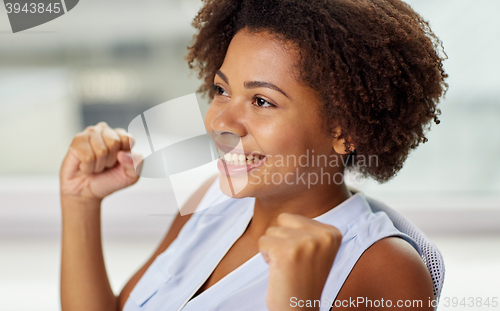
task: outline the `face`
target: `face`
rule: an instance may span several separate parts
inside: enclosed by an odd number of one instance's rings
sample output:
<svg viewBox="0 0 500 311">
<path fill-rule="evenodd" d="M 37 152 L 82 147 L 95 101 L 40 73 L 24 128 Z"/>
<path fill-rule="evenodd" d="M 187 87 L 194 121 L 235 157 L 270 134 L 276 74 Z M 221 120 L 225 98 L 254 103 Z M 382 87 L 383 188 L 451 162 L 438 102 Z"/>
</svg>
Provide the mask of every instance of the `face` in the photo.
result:
<svg viewBox="0 0 500 311">
<path fill-rule="evenodd" d="M 326 163 L 330 163 L 332 155 L 337 155 L 332 147 L 332 137 L 327 135 L 323 118 L 320 113 L 320 102 L 315 91 L 295 79 L 292 70 L 297 61 L 296 50 L 288 47 L 267 33 L 253 34 L 244 29 L 236 34 L 230 44 L 223 63 L 214 80 L 215 97 L 210 106 L 205 119 L 205 126 L 225 159 L 219 159 L 220 185 L 223 192 L 230 197 L 271 197 L 295 195 L 310 188 L 313 180 L 307 181 L 313 172 L 319 175 L 323 172 L 336 173 L 340 168 L 326 165 L 323 156 L 329 158 Z M 321 164 L 311 162 L 319 158 Z"/>
</svg>

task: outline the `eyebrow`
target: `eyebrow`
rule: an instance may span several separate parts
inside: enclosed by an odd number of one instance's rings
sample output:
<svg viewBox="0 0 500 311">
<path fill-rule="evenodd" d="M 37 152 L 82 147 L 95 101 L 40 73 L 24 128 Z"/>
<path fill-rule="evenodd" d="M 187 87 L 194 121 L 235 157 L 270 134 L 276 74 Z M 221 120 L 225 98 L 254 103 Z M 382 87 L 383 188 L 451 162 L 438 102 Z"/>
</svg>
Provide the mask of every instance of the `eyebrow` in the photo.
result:
<svg viewBox="0 0 500 311">
<path fill-rule="evenodd" d="M 271 83 L 259 81 L 245 81 L 244 84 L 245 88 L 251 89 L 254 88 L 258 88 L 262 87 L 271 89 L 277 91 L 281 93 L 285 96 L 290 99 L 290 98 L 285 92 L 275 85 Z M 226 84 L 229 84 L 227 76 L 219 70 L 217 70 L 216 73 Z"/>
<path fill-rule="evenodd" d="M 216 73 L 226 84 L 229 84 L 227 76 L 224 74 L 219 70 L 217 70 Z"/>
</svg>

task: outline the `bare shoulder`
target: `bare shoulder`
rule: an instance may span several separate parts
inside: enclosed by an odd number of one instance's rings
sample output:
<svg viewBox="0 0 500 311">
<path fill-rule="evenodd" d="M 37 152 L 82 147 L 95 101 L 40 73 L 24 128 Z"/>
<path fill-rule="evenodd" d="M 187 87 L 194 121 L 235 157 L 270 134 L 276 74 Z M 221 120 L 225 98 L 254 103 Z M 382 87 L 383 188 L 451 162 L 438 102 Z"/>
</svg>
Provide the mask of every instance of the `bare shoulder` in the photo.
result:
<svg viewBox="0 0 500 311">
<path fill-rule="evenodd" d="M 407 303 L 405 310 L 434 310 L 429 306 L 429 302 L 433 297 L 433 283 L 429 272 L 423 261 L 415 249 L 406 241 L 398 237 L 389 237 L 380 240 L 367 249 L 359 259 L 338 295 L 337 300 L 351 300 L 360 297 L 374 301 L 391 301 L 392 306 L 383 305 L 389 309 L 393 309 L 397 303 Z M 380 310 L 386 309 L 380 305 L 377 307 L 363 304 L 362 310 Z M 343 309 L 351 310 L 349 306 Z M 359 310 L 360 304 L 357 308 L 351 308 Z"/>
</svg>

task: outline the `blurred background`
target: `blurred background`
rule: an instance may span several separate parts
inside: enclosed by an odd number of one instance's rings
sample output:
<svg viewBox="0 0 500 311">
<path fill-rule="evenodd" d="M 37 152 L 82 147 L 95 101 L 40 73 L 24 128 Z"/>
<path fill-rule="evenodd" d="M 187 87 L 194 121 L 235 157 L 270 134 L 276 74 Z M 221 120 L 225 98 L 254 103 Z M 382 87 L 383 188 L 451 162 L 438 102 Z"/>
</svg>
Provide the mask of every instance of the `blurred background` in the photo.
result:
<svg viewBox="0 0 500 311">
<path fill-rule="evenodd" d="M 12 34 L 4 6 L 0 10 L 0 310 L 59 310 L 59 277 L 61 221 L 59 197 L 58 171 L 73 136 L 87 126 L 105 120 L 110 126 L 127 128 L 133 118 L 149 108 L 169 100 L 195 92 L 201 82 L 191 73 L 183 59 L 195 30 L 189 25 L 202 3 L 197 0 L 104 1 L 84 0 L 65 15 L 46 24 L 16 34 Z M 447 267 L 442 297 L 500 297 L 500 86 L 500 20 L 496 17 L 500 9 L 500 0 L 407 0 L 427 20 L 442 41 L 449 59 L 445 63 L 450 89 L 441 104 L 441 124 L 432 126 L 427 142 L 411 154 L 404 168 L 393 181 L 381 185 L 368 181 L 351 185 L 395 208 L 422 229 L 441 250 Z M 103 201 L 103 229 L 104 251 L 109 277 L 116 293 L 153 252 L 177 212 L 167 180 L 142 178 L 136 185 L 113 194 Z M 208 100 L 198 97 L 202 114 L 208 107 Z M 442 309 L 468 310 L 468 306 L 447 307 Z M 484 306 L 473 310 L 494 308 Z M 184 120 L 173 120 L 185 125 Z"/>
</svg>

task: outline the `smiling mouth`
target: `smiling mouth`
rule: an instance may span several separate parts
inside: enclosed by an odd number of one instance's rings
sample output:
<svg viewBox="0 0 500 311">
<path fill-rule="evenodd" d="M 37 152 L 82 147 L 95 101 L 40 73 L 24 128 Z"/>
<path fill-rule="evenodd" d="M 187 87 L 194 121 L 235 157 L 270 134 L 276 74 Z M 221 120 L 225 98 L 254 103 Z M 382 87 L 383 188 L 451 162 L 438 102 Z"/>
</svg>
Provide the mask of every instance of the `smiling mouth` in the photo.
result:
<svg viewBox="0 0 500 311">
<path fill-rule="evenodd" d="M 264 160 L 265 159 L 264 155 L 257 154 L 253 154 L 231 153 L 225 153 L 224 158 L 225 162 L 229 165 L 242 165 L 240 166 L 247 165 L 256 164 Z"/>
</svg>

